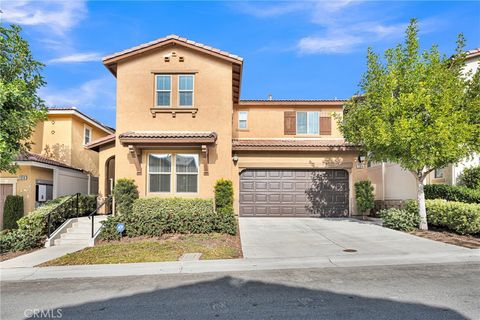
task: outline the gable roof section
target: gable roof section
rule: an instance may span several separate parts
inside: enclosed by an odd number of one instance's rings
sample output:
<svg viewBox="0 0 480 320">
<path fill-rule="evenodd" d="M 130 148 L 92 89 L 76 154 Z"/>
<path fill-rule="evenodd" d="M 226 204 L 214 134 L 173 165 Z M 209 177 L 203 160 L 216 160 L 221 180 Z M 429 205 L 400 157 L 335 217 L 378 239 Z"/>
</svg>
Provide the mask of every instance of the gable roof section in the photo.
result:
<svg viewBox="0 0 480 320">
<path fill-rule="evenodd" d="M 66 164 L 46 157 L 35 153 L 30 152 L 26 152 L 22 154 L 21 154 L 17 157 L 15 161 L 18 163 L 27 162 L 34 162 L 53 166 L 71 169 L 74 170 L 84 172 L 84 170 L 79 168 L 74 167 Z"/>
<path fill-rule="evenodd" d="M 290 107 L 299 106 L 303 107 L 310 106 L 342 106 L 349 100 L 339 99 L 284 99 L 272 100 L 264 99 L 266 100 L 258 99 L 247 99 L 245 100 L 241 100 L 238 102 L 238 106 L 281 106 Z"/>
<path fill-rule="evenodd" d="M 101 146 L 104 146 L 110 144 L 116 145 L 115 144 L 116 137 L 115 134 L 111 134 L 95 140 L 94 140 L 84 146 L 85 149 L 88 149 L 93 150 L 99 152 Z"/>
<path fill-rule="evenodd" d="M 57 114 L 61 115 L 62 114 L 73 114 L 77 116 L 92 125 L 96 127 L 109 134 L 115 133 L 115 129 L 106 125 L 87 115 L 82 112 L 75 107 L 51 107 L 49 108 L 48 109 L 48 114 L 56 115 Z"/>
</svg>

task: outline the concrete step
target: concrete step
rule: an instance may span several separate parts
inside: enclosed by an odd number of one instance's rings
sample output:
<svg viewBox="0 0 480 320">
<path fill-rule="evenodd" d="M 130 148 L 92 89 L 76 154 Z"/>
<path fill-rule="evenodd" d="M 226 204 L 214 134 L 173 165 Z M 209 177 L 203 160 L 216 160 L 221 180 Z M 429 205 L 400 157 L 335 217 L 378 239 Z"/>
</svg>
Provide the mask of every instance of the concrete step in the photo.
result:
<svg viewBox="0 0 480 320">
<path fill-rule="evenodd" d="M 54 245 L 56 246 L 65 245 L 84 245 L 88 246 L 89 242 L 88 240 L 72 239 L 57 239 L 54 241 Z"/>
<path fill-rule="evenodd" d="M 91 236 L 91 234 L 90 233 L 65 233 L 61 235 L 61 239 L 72 239 L 89 240 Z"/>
</svg>

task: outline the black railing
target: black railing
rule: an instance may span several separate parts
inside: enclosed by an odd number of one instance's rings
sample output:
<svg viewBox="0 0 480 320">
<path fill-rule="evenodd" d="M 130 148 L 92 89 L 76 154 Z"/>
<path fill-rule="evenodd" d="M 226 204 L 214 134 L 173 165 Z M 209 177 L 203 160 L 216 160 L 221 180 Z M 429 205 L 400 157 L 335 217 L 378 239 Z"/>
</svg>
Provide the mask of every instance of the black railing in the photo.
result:
<svg viewBox="0 0 480 320">
<path fill-rule="evenodd" d="M 91 238 L 94 238 L 95 233 L 94 224 L 94 219 L 95 215 L 97 215 L 100 208 L 104 207 L 106 208 L 105 213 L 107 214 L 111 213 L 112 205 L 112 196 L 108 196 L 100 205 L 98 205 L 96 209 L 89 215 L 89 219 L 91 219 Z"/>
<path fill-rule="evenodd" d="M 80 194 L 78 193 L 71 196 L 66 200 L 50 211 L 47 215 L 47 237 L 50 238 L 52 230 L 55 230 L 67 220 L 67 219 L 79 216 L 79 198 Z"/>
</svg>

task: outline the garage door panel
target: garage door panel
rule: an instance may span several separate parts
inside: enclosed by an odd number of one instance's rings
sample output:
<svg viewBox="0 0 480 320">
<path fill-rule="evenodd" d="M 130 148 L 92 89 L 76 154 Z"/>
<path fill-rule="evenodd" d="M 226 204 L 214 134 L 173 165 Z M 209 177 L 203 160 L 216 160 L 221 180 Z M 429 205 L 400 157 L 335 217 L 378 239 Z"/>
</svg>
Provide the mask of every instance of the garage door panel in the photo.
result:
<svg viewBox="0 0 480 320">
<path fill-rule="evenodd" d="M 320 216 L 331 217 L 348 215 L 349 185 L 348 172 L 344 170 L 312 170 L 290 169 L 247 169 L 242 172 L 240 178 L 240 215 L 245 216 Z"/>
</svg>

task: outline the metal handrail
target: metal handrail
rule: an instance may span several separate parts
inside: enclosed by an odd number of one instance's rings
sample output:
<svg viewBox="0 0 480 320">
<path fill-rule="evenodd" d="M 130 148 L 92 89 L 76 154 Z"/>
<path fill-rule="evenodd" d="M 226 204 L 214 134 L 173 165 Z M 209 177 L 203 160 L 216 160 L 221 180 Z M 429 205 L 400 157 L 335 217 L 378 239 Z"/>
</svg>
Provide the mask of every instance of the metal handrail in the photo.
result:
<svg viewBox="0 0 480 320">
<path fill-rule="evenodd" d="M 52 226 L 51 216 L 52 214 L 57 212 L 59 209 L 67 206 L 71 206 L 75 205 L 76 216 L 78 217 L 79 213 L 79 197 L 80 193 L 76 193 L 60 204 L 51 210 L 47 215 L 47 237 L 50 238 L 51 232 L 51 224 Z M 71 201 L 75 198 L 76 201 Z"/>
<path fill-rule="evenodd" d="M 112 200 L 112 196 L 110 195 L 98 206 L 97 207 L 88 217 L 90 219 L 91 217 L 91 238 L 93 238 L 95 233 L 94 228 L 94 217 L 97 213 L 99 209 L 103 207 L 106 203 Z"/>
</svg>

